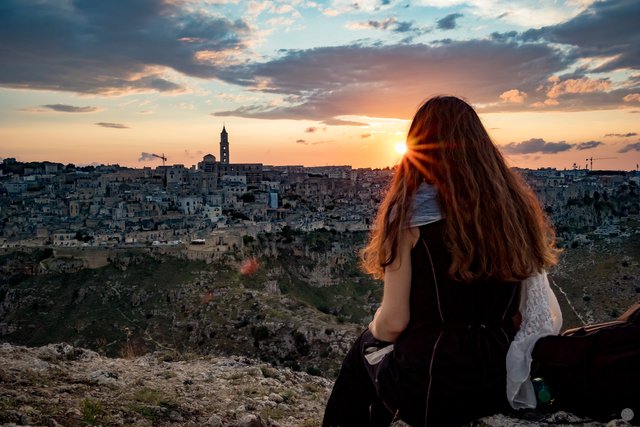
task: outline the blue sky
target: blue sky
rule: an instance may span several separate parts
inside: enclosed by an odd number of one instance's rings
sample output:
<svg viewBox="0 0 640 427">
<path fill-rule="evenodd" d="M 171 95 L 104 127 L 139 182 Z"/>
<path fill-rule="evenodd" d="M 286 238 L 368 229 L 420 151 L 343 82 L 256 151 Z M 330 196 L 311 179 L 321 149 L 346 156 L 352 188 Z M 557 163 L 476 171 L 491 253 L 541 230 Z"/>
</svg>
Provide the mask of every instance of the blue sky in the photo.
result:
<svg viewBox="0 0 640 427">
<path fill-rule="evenodd" d="M 640 3 L 636 0 L 566 0 L 562 1 L 494 0 L 239 1 L 211 0 L 4 0 L 0 7 L 0 157 L 82 163 L 117 163 L 140 167 L 140 152 L 164 152 L 172 163 L 194 164 L 207 152 L 217 155 L 218 134 L 223 123 L 231 133 L 232 161 L 256 161 L 273 164 L 352 164 L 356 166 L 386 166 L 399 160 L 392 147 L 401 141 L 411 115 L 422 100 L 437 93 L 462 96 L 476 107 L 495 140 L 514 165 L 527 167 L 583 165 L 585 157 L 607 158 L 593 164 L 633 170 L 640 159 L 638 116 L 640 109 Z"/>
</svg>

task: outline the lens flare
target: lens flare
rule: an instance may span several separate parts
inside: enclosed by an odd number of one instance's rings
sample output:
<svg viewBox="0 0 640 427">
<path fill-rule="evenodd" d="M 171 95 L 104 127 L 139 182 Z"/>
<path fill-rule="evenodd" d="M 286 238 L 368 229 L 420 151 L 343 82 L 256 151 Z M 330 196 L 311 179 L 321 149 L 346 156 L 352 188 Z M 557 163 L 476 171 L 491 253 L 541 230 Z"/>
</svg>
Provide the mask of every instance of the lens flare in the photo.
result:
<svg viewBox="0 0 640 427">
<path fill-rule="evenodd" d="M 252 258 L 244 260 L 240 268 L 240 274 L 247 276 L 253 275 L 254 274 L 258 271 L 259 267 L 259 263 L 257 259 L 255 258 Z"/>
<path fill-rule="evenodd" d="M 403 155 L 406 153 L 407 149 L 407 147 L 405 143 L 404 142 L 400 142 L 395 145 L 395 150 L 397 154 Z"/>
</svg>

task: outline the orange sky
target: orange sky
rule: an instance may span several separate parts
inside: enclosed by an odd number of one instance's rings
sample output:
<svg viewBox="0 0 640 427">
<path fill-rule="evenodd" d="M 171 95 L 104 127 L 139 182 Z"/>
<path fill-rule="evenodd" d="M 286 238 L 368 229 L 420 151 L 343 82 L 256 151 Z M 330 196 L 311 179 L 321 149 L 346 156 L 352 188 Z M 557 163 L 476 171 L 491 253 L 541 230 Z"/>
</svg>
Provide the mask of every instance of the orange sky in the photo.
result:
<svg viewBox="0 0 640 427">
<path fill-rule="evenodd" d="M 462 97 L 476 108 L 493 137 L 513 166 L 571 168 L 574 163 L 583 168 L 586 158 L 595 157 L 594 168 L 634 170 L 640 162 L 640 58 L 638 54 L 640 2 L 624 0 L 422 0 L 409 3 L 398 0 L 295 2 L 280 0 L 265 2 L 216 0 L 100 2 L 39 2 L 35 0 L 5 0 L 2 6 L 13 13 L 0 13 L 0 51 L 3 55 L 0 76 L 0 158 L 14 157 L 21 161 L 51 161 L 80 164 L 107 163 L 138 167 L 158 165 L 159 160 L 143 160 L 142 153 L 166 154 L 171 164 L 195 165 L 207 152 L 218 156 L 219 131 L 225 123 L 230 135 L 231 162 L 313 165 L 349 164 L 355 167 L 386 167 L 399 161 L 394 146 L 404 138 L 408 122 L 420 102 L 434 95 L 448 94 Z"/>
</svg>

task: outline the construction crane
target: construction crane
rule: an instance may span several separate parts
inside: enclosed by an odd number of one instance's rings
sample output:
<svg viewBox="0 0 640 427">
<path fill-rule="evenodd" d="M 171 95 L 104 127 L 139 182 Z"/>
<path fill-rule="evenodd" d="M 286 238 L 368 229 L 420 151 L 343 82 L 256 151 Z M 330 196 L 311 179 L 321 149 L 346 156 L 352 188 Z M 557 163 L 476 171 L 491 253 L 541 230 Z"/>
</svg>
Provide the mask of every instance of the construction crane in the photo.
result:
<svg viewBox="0 0 640 427">
<path fill-rule="evenodd" d="M 596 158 L 591 157 L 586 159 L 587 162 L 586 169 L 589 169 L 588 165 L 589 167 L 590 165 L 590 169 L 593 170 L 593 160 L 599 160 L 612 159 L 616 159 L 617 157 Z"/>
<path fill-rule="evenodd" d="M 162 159 L 163 163 L 163 166 L 165 166 L 165 162 L 167 159 L 164 154 L 164 153 L 161 155 L 153 154 L 152 152 L 152 156 L 156 157 L 157 158 Z"/>
</svg>

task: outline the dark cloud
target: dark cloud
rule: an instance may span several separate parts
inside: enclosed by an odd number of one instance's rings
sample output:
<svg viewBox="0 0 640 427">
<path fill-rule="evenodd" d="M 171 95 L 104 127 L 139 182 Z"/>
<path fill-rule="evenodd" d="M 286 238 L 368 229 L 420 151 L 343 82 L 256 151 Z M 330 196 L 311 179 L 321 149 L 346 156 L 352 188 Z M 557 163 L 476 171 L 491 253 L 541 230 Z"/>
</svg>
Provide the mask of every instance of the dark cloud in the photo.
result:
<svg viewBox="0 0 640 427">
<path fill-rule="evenodd" d="M 639 135 L 635 132 L 630 132 L 628 133 L 610 133 L 603 135 L 606 137 L 621 137 L 625 138 L 626 137 L 631 137 Z"/>
<path fill-rule="evenodd" d="M 142 152 L 138 160 L 138 162 L 142 162 L 155 160 L 156 158 L 154 154 L 150 153 Z"/>
<path fill-rule="evenodd" d="M 381 20 L 371 20 L 350 25 L 351 28 L 358 29 L 365 29 L 365 28 L 382 30 L 397 33 L 411 33 L 412 37 L 424 34 L 430 31 L 429 29 L 416 26 L 414 22 L 410 21 L 399 21 L 394 17 Z"/>
<path fill-rule="evenodd" d="M 517 155 L 538 153 L 549 154 L 553 154 L 569 150 L 575 145 L 563 141 L 557 142 L 548 142 L 541 138 L 534 138 L 517 143 L 515 141 L 500 147 L 504 153 Z"/>
<path fill-rule="evenodd" d="M 391 29 L 397 22 L 397 20 L 393 18 L 389 18 L 381 21 L 378 21 L 370 20 L 365 23 L 361 23 L 360 25 L 367 26 L 374 29 L 380 29 L 384 30 Z"/>
<path fill-rule="evenodd" d="M 622 148 L 617 151 L 620 153 L 625 153 L 631 151 L 640 151 L 640 140 L 639 142 L 627 144 Z"/>
<path fill-rule="evenodd" d="M 452 13 L 440 19 L 436 22 L 437 28 L 443 30 L 451 30 L 456 28 L 457 24 L 456 20 L 462 17 L 463 15 L 459 13 Z"/>
<path fill-rule="evenodd" d="M 302 139 L 298 139 L 297 141 L 296 139 L 296 143 L 300 144 L 307 145 L 307 144 L 306 140 Z"/>
<path fill-rule="evenodd" d="M 576 145 L 576 149 L 579 150 L 585 150 L 594 148 L 604 144 L 600 141 L 586 141 L 588 142 L 583 142 Z"/>
<path fill-rule="evenodd" d="M 188 9 L 183 2 L 159 0 L 116 0 L 104 1 L 82 0 L 57 1 L 39 0 L 5 0 L 0 3 L 0 56 L 2 60 L 1 86 L 19 88 L 58 90 L 86 93 L 110 94 L 137 91 L 152 91 L 169 92 L 183 90 L 182 86 L 163 77 L 162 72 L 167 67 L 191 76 L 210 78 L 215 76 L 218 66 L 200 52 L 221 52 L 242 47 L 248 28 L 244 22 L 213 16 L 197 9 Z"/>
<path fill-rule="evenodd" d="M 565 69 L 570 63 L 560 52 L 547 45 L 534 43 L 522 44 L 483 40 L 453 41 L 433 45 L 417 44 L 407 45 L 367 46 L 355 45 L 284 51 L 282 57 L 267 62 L 229 67 L 218 76 L 225 81 L 259 91 L 284 95 L 298 101 L 276 107 L 265 104 L 244 106 L 234 110 L 217 112 L 213 115 L 266 118 L 310 119 L 328 122 L 339 115 L 361 115 L 375 117 L 409 117 L 422 100 L 432 95 L 445 93 L 462 95 L 474 103 L 495 103 L 503 92 L 516 88 L 530 94 L 546 82 L 549 75 Z M 501 108 L 515 108 L 510 105 Z"/>
<path fill-rule="evenodd" d="M 100 110 L 96 107 L 88 106 L 83 107 L 67 105 L 63 104 L 47 104 L 40 107 L 46 108 L 50 110 L 61 112 L 80 113 L 85 113 L 94 112 Z"/>
<path fill-rule="evenodd" d="M 610 71 L 625 68 L 640 68 L 640 27 L 637 20 L 640 15 L 640 2 L 636 0 L 611 0 L 595 2 L 587 9 L 569 21 L 560 24 L 527 31 L 522 34 L 522 40 L 531 41 L 546 40 L 552 42 L 576 46 L 573 55 L 584 58 L 595 57 L 613 57 L 611 61 L 595 67 L 592 71 L 601 72 Z"/>
<path fill-rule="evenodd" d="M 514 40 L 518 37 L 518 33 L 515 31 L 511 31 L 509 32 L 500 33 L 498 32 L 494 32 L 490 34 L 491 39 L 497 41 L 502 42 L 506 42 Z"/>
<path fill-rule="evenodd" d="M 97 122 L 99 123 L 95 123 L 95 125 L 108 128 L 123 129 L 128 129 L 129 127 L 123 124 L 118 123 L 104 122 Z"/>
<path fill-rule="evenodd" d="M 313 133 L 317 131 L 319 129 L 316 127 L 309 127 L 305 129 L 305 133 Z"/>
</svg>

